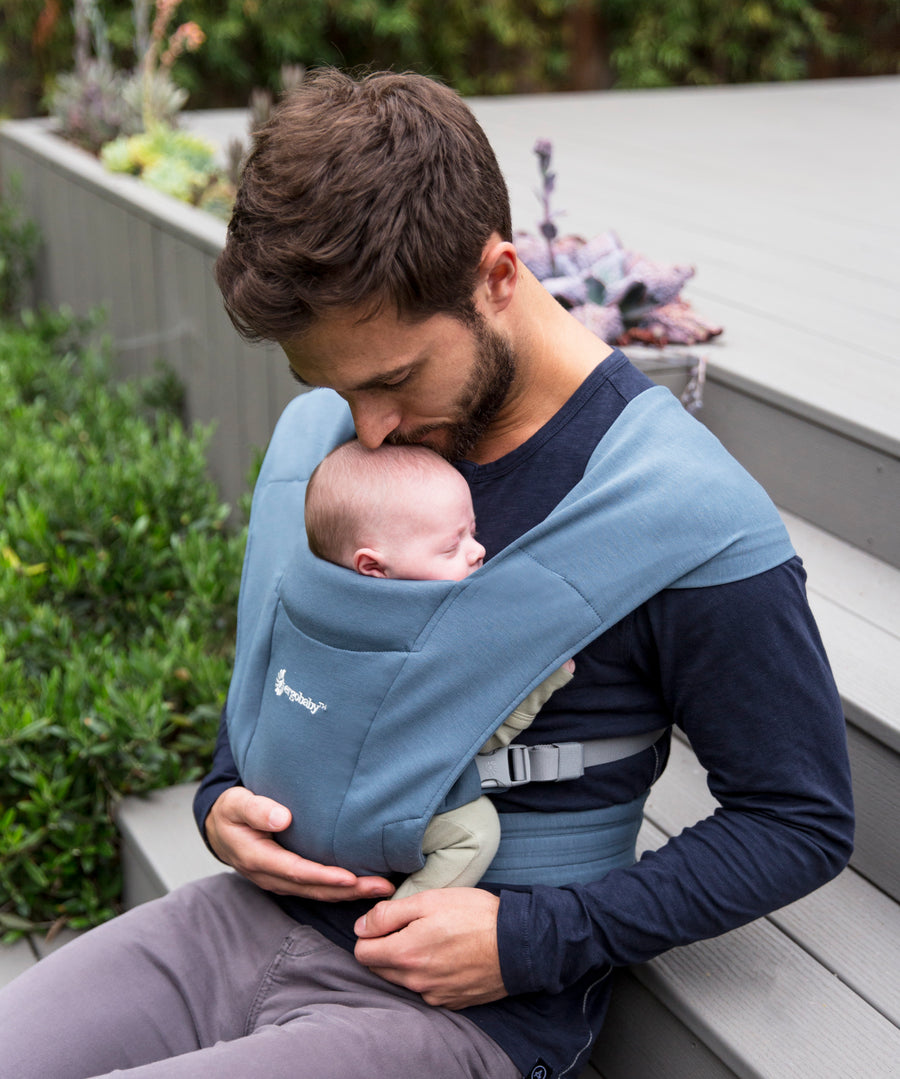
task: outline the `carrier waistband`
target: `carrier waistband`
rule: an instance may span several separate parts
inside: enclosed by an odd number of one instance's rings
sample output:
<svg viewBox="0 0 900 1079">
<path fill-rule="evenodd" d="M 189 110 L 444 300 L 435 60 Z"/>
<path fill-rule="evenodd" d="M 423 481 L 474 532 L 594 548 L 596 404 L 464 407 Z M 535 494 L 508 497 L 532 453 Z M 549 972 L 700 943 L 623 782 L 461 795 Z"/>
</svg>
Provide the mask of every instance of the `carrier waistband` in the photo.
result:
<svg viewBox="0 0 900 1079">
<path fill-rule="evenodd" d="M 486 754 L 479 754 L 475 760 L 483 790 L 507 789 L 530 782 L 555 782 L 578 778 L 583 775 L 586 768 L 616 761 L 632 756 L 650 747 L 664 735 L 666 727 L 641 734 L 576 742 L 551 743 L 526 746 L 515 742 Z"/>
<path fill-rule="evenodd" d="M 643 817 L 646 793 L 631 802 L 588 811 L 542 813 L 538 812 L 500 813 L 501 842 L 497 853 L 481 882 L 497 885 L 548 885 L 585 884 L 598 880 L 611 870 L 634 865 L 636 841 Z"/>
</svg>

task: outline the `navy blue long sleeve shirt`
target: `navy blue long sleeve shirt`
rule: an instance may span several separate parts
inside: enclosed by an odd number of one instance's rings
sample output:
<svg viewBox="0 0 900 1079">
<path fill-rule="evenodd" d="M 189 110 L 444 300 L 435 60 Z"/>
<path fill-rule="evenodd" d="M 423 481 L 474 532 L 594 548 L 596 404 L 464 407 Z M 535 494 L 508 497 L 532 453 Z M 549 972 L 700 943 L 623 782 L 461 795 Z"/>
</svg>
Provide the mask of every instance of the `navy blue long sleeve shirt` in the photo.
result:
<svg viewBox="0 0 900 1079">
<path fill-rule="evenodd" d="M 644 961 L 672 947 L 728 931 L 790 902 L 832 878 L 847 862 L 852 844 L 853 815 L 843 716 L 839 698 L 805 594 L 805 575 L 799 557 L 769 571 L 725 586 L 664 590 L 604 633 L 576 657 L 576 678 L 554 696 L 521 740 L 527 742 L 588 739 L 677 726 L 688 735 L 721 808 L 636 864 L 588 885 L 499 889 L 498 944 L 507 999 L 465 1011 L 528 1073 L 539 1059 L 558 1072 L 580 1063 L 606 1012 L 610 969 Z M 545 517 L 580 477 L 596 444 L 628 401 L 651 384 L 618 353 L 602 363 L 544 429 L 506 457 L 485 465 L 459 463 L 472 491 L 480 540 L 491 555 Z M 633 800 L 655 781 L 665 764 L 667 741 L 622 762 L 590 769 L 580 781 L 522 786 L 493 798 L 500 812 L 586 809 Z M 279 897 L 282 907 L 347 948 L 354 947 L 353 922 L 367 904 L 324 904 Z M 200 827 L 217 795 L 240 781 L 222 726 L 211 773 L 202 785 L 194 807 Z"/>
</svg>

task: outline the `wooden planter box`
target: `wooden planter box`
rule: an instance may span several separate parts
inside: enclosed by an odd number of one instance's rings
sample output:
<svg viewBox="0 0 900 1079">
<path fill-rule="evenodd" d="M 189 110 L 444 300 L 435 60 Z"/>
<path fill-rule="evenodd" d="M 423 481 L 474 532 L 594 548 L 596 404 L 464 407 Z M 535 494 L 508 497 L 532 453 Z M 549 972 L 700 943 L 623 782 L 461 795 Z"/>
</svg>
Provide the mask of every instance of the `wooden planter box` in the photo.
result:
<svg viewBox="0 0 900 1079">
<path fill-rule="evenodd" d="M 224 498 L 233 503 L 244 491 L 255 448 L 264 449 L 281 410 L 297 390 L 279 348 L 248 345 L 240 339 L 226 316 L 212 270 L 225 239 L 224 222 L 148 187 L 135 178 L 109 173 L 95 157 L 57 137 L 48 120 L 7 121 L 0 128 L 0 181 L 4 186 L 18 173 L 27 212 L 40 228 L 42 238 L 35 299 L 53 306 L 67 305 L 81 315 L 100 305 L 106 307 L 118 372 L 127 376 L 151 373 L 159 359 L 168 364 L 184 382 L 189 419 L 217 424 L 209 459 Z M 697 361 L 691 354 L 639 348 L 628 352 L 637 364 L 680 396 Z M 212 130 L 221 143 L 241 125 L 243 113 L 224 111 L 187 116 L 188 125 L 201 132 Z"/>
<path fill-rule="evenodd" d="M 82 315 L 100 304 L 108 311 L 108 329 L 115 346 L 116 370 L 127 376 L 150 373 L 159 359 L 165 361 L 183 381 L 189 419 L 217 425 L 210 453 L 211 466 L 225 499 L 233 503 L 245 489 L 255 447 L 265 449 L 277 416 L 297 390 L 279 348 L 248 345 L 239 338 L 225 313 L 213 275 L 214 262 L 225 241 L 225 224 L 212 216 L 147 187 L 135 178 L 109 173 L 95 157 L 57 137 L 46 120 L 7 121 L 0 128 L 0 179 L 5 187 L 17 173 L 26 210 L 39 227 L 42 236 L 35 300 L 55 306 L 67 305 Z"/>
</svg>

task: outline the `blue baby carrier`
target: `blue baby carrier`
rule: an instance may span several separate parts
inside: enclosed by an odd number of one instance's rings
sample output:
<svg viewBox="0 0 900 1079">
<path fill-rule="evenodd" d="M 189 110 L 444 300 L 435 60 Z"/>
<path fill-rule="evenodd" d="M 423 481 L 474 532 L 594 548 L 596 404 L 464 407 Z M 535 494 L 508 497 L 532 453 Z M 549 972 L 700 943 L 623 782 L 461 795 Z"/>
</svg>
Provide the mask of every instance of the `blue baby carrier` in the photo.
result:
<svg viewBox="0 0 900 1079">
<path fill-rule="evenodd" d="M 289 806 L 295 820 L 281 839 L 287 847 L 319 863 L 342 866 L 360 874 L 410 873 L 421 866 L 424 828 L 435 813 L 478 797 L 482 784 L 473 760 L 485 741 L 532 688 L 585 645 L 662 589 L 713 585 L 746 578 L 782 563 L 793 554 L 785 529 L 768 497 L 701 424 L 688 416 L 668 390 L 654 386 L 631 400 L 598 445 L 581 480 L 546 519 L 461 582 L 391 581 L 364 577 L 313 557 L 306 544 L 303 509 L 306 482 L 314 467 L 331 449 L 354 435 L 349 410 L 332 391 L 317 390 L 294 399 L 277 424 L 255 491 L 239 606 L 236 661 L 227 704 L 228 737 L 245 786 Z M 527 866 L 529 849 L 542 841 L 525 833 L 500 850 L 497 874 L 511 882 Z"/>
</svg>

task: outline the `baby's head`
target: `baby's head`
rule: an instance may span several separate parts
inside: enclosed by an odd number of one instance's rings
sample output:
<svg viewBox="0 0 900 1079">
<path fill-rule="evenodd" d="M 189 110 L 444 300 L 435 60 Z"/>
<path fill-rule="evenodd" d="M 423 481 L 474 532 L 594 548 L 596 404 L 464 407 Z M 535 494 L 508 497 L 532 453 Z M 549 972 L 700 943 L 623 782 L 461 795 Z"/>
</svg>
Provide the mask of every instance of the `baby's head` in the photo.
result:
<svg viewBox="0 0 900 1079">
<path fill-rule="evenodd" d="M 388 446 L 369 451 L 353 440 L 338 447 L 324 459 L 311 476 L 306 494 L 305 519 L 310 549 L 317 556 L 365 575 L 398 579 L 460 580 L 481 566 L 485 550 L 475 538 L 475 518 L 468 486 L 458 472 L 435 452 L 423 446 Z"/>
</svg>

